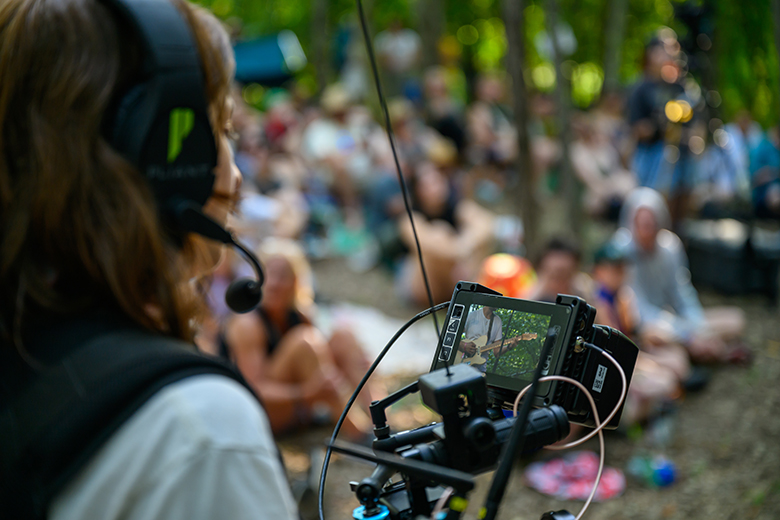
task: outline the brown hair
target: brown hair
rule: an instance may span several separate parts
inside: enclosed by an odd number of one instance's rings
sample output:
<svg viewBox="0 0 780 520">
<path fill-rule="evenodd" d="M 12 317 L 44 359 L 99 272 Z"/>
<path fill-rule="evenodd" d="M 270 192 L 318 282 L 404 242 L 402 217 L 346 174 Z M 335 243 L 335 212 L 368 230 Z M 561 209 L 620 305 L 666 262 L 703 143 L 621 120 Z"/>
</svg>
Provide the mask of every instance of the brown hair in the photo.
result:
<svg viewBox="0 0 780 520">
<path fill-rule="evenodd" d="M 152 194 L 141 174 L 114 151 L 101 134 L 104 111 L 138 68 L 138 43 L 109 10 L 95 0 L 4 0 L 0 5 L 0 155 L 0 338 L 7 339 L 18 322 L 29 325 L 32 313 L 22 314 L 22 304 L 33 304 L 34 308 L 59 312 L 112 302 L 140 325 L 173 336 L 190 339 L 195 303 L 185 280 L 191 275 L 192 244 L 180 250 L 163 234 Z M 212 15 L 181 0 L 173 0 L 192 29 L 200 53 L 214 133 L 222 132 L 232 69 L 231 49 L 226 35 Z"/>
</svg>

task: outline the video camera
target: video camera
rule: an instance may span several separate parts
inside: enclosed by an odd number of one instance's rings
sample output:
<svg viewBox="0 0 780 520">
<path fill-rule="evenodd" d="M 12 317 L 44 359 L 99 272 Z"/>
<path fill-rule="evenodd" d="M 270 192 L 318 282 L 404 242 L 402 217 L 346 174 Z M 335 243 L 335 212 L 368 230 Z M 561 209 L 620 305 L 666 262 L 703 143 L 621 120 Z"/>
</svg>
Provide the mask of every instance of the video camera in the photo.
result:
<svg viewBox="0 0 780 520">
<path fill-rule="evenodd" d="M 515 418 L 504 413 L 522 390 L 542 375 L 564 375 L 584 385 L 593 397 L 601 422 L 615 411 L 605 428 L 616 428 L 622 412 L 623 379 L 617 368 L 601 353 L 606 351 L 623 370 L 626 382 L 630 380 L 639 349 L 624 335 L 613 328 L 594 324 L 595 309 L 579 297 L 559 295 L 555 304 L 509 298 L 473 282 L 459 282 L 454 292 L 430 371 L 417 381 L 369 407 L 374 425 L 373 451 L 333 444 L 332 449 L 378 463 L 371 476 L 350 485 L 362 505 L 352 513 L 356 520 L 392 518 L 398 520 L 428 516 L 448 502 L 447 519 L 458 518 L 467 503 L 465 496 L 474 486 L 471 475 L 494 469 L 502 457 L 514 457 L 516 452 L 531 452 L 567 437 L 570 421 L 588 426 L 596 424 L 585 394 L 573 384 L 557 381 L 536 382 L 533 401 Z M 391 435 L 384 410 L 392 404 L 419 390 L 424 404 L 442 416 L 442 422 Z M 544 519 L 574 518 L 567 511 L 545 513 Z M 507 479 L 511 466 L 504 461 L 496 476 L 504 470 Z M 392 482 L 388 479 L 400 472 L 404 479 Z M 505 480 L 501 481 L 497 501 L 503 494 Z M 444 495 L 446 485 L 455 498 Z M 523 428 L 515 427 L 518 420 Z"/>
</svg>

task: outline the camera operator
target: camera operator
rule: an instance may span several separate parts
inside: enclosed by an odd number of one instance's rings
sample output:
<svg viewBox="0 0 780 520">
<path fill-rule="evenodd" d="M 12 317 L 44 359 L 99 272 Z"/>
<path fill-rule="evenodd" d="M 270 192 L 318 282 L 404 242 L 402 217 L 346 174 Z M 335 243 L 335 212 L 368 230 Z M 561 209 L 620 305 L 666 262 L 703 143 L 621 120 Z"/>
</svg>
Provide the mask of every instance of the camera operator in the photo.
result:
<svg viewBox="0 0 780 520">
<path fill-rule="evenodd" d="M 124 342 L 123 353 L 146 352 L 149 344 L 164 346 L 171 343 L 192 358 L 202 358 L 190 347 L 201 303 L 191 281 L 215 265 L 222 247 L 189 234 L 167 233 L 147 180 L 106 138 L 106 114 L 132 83 L 150 72 L 141 64 L 142 54 L 151 52 L 128 21 L 130 9 L 92 0 L 5 0 L 0 7 L 0 149 L 0 246 L 2 250 L 0 324 L 0 439 L 1 515 L 15 518 L 100 519 L 296 518 L 295 508 L 264 411 L 252 393 L 228 374 L 199 372 L 160 386 L 151 395 L 127 396 L 132 411 L 116 419 L 112 429 L 89 442 L 93 450 L 33 500 L 36 510 L 17 514 L 13 504 L 50 475 L 32 473 L 28 465 L 10 466 L 16 447 L 30 444 L 12 425 L 31 420 L 55 437 L 76 412 L 65 406 L 56 417 L 40 416 L 55 406 L 61 394 L 75 387 L 84 403 L 123 385 L 122 374 L 92 394 L 80 384 L 89 378 L 88 368 L 106 362 Z M 241 184 L 228 139 L 230 131 L 229 89 L 234 62 L 227 35 L 213 15 L 182 0 L 169 0 L 197 49 L 186 49 L 200 65 L 208 115 L 216 144 L 217 160 L 213 190 L 202 211 L 223 226 Z M 63 364 L 69 377 L 43 399 L 14 416 L 9 404 L 57 368 L 94 333 L 100 341 L 92 359 L 80 365 Z M 71 457 L 70 452 L 32 444 L 35 450 L 49 455 L 34 462 Z M 167 41 L 165 21 L 155 19 L 158 40 Z M 154 0 L 140 7 L 158 8 L 168 0 Z M 32 485 L 17 484 L 24 476 Z"/>
</svg>

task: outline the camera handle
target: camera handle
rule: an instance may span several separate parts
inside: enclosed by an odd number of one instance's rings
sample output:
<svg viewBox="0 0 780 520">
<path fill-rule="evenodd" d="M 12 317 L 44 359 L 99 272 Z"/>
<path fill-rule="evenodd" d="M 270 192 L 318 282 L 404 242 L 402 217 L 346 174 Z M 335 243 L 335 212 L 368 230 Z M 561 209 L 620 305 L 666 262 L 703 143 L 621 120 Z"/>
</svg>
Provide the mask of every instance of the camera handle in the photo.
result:
<svg viewBox="0 0 780 520">
<path fill-rule="evenodd" d="M 379 440 L 386 439 L 390 436 L 390 429 L 387 424 L 386 409 L 390 406 L 406 396 L 419 391 L 419 382 L 416 381 L 400 389 L 383 399 L 372 402 L 369 408 L 372 421 L 374 425 L 374 432 L 375 438 Z"/>
</svg>

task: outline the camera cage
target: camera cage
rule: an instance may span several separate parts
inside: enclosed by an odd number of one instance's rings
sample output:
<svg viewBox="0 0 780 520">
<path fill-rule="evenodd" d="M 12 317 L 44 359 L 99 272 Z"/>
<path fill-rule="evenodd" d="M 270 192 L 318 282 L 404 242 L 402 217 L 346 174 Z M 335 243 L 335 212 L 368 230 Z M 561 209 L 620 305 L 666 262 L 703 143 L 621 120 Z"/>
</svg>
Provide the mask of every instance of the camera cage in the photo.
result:
<svg viewBox="0 0 780 520">
<path fill-rule="evenodd" d="M 516 455 L 548 446 L 563 439 L 569 432 L 569 421 L 598 427 L 589 434 L 560 448 L 574 447 L 598 433 L 601 450 L 600 476 L 604 460 L 603 427 L 617 425 L 638 351 L 635 345 L 617 330 L 594 324 L 595 309 L 578 297 L 559 295 L 555 304 L 507 298 L 490 289 L 471 282 L 459 282 L 450 301 L 421 312 L 404 325 L 386 345 L 356 389 L 336 425 L 323 464 L 318 495 L 319 514 L 322 519 L 324 484 L 331 452 L 340 452 L 378 464 L 370 477 L 349 484 L 361 504 L 352 514 L 358 520 L 400 519 L 435 514 L 449 503 L 446 519 L 459 519 L 474 484 L 471 475 L 497 469 L 483 510 L 488 520 L 495 518 Z M 413 383 L 370 405 L 375 438 L 371 449 L 335 442 L 342 422 L 368 378 L 398 337 L 413 323 L 443 308 L 449 308 L 445 327 L 440 336 L 431 371 Z M 502 376 L 495 358 L 490 372 L 472 367 L 459 348 L 470 313 L 480 310 L 488 317 L 483 308 L 491 306 L 500 319 L 519 313 L 525 317 L 524 328 L 531 323 L 537 330 L 522 333 L 523 341 L 544 339 L 529 371 L 533 373 L 526 388 L 524 378 Z M 442 416 L 442 422 L 392 434 L 384 411 L 403 397 L 419 391 L 424 404 Z M 506 417 L 501 409 L 527 390 L 531 391 L 516 416 Z M 501 322 L 501 337 L 494 344 L 482 346 L 507 354 L 505 333 L 520 332 L 508 328 Z M 564 510 L 545 513 L 543 519 L 572 520 L 574 516 Z M 589 400 L 590 411 L 580 410 L 578 400 Z M 586 510 L 596 491 L 597 481 L 580 514 Z M 556 380 L 571 375 L 579 376 L 562 385 Z M 400 481 L 389 480 L 396 473 L 403 475 Z M 455 340 L 447 338 L 446 333 L 455 333 Z M 488 328 L 488 336 L 499 337 Z M 611 364 L 609 371 L 600 363 Z"/>
<path fill-rule="evenodd" d="M 581 382 L 593 395 L 600 417 L 607 417 L 618 402 L 622 381 L 616 369 L 605 362 L 600 354 L 582 346 L 587 342 L 602 348 L 616 359 L 630 382 L 638 352 L 636 345 L 617 329 L 595 324 L 596 310 L 584 300 L 576 296 L 558 295 L 555 303 L 541 302 L 505 297 L 493 290 L 473 282 L 461 281 L 456 285 L 431 366 L 431 371 L 465 362 L 483 371 L 492 404 L 508 409 L 520 391 L 530 383 L 533 372 L 539 362 L 543 362 L 542 375 L 562 375 Z M 557 404 L 565 409 L 571 422 L 591 427 L 596 425 L 585 394 L 572 384 L 559 381 L 541 382 L 532 406 L 541 407 Z M 480 332 L 481 345 L 476 356 L 470 356 L 458 348 L 478 334 L 465 331 L 470 324 Z M 488 328 L 490 338 L 486 338 L 484 319 L 470 317 L 487 307 L 493 308 L 489 322 L 502 324 L 500 332 Z M 556 341 L 547 360 L 540 360 L 539 355 L 548 330 L 556 331 Z M 623 405 L 604 428 L 616 429 L 622 413 Z"/>
</svg>

